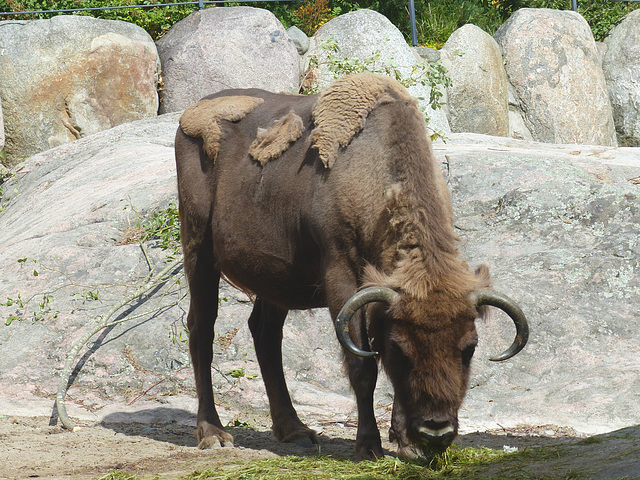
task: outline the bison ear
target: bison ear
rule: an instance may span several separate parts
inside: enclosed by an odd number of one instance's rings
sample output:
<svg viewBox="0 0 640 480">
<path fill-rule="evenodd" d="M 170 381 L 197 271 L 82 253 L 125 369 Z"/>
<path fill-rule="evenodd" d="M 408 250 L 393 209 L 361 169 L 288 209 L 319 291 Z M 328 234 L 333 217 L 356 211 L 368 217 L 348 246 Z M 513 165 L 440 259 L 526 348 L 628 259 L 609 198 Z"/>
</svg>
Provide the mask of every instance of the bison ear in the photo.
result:
<svg viewBox="0 0 640 480">
<path fill-rule="evenodd" d="M 303 121 L 292 109 L 288 114 L 275 122 L 270 128 L 266 129 L 259 128 L 257 137 L 250 147 L 249 154 L 264 166 L 269 161 L 278 157 L 294 142 L 301 137 L 304 130 Z"/>
<path fill-rule="evenodd" d="M 180 119 L 180 127 L 186 135 L 203 139 L 205 153 L 215 162 L 218 152 L 222 132 L 220 124 L 222 120 L 235 122 L 243 118 L 265 100 L 261 98 L 246 96 L 225 96 L 209 99 L 205 99 L 186 109 Z"/>
<path fill-rule="evenodd" d="M 343 76 L 322 92 L 313 111 L 313 116 L 316 127 L 312 133 L 311 140 L 312 146 L 318 150 L 320 157 L 326 168 L 331 168 L 336 160 L 340 149 L 348 146 L 351 141 L 364 127 L 367 117 L 377 104 L 393 100 L 392 91 L 402 93 L 402 87 L 394 81 L 387 77 L 366 73 Z M 408 96 L 405 90 L 404 95 Z"/>
<path fill-rule="evenodd" d="M 485 289 L 491 287 L 491 280 L 489 268 L 486 264 L 482 264 L 477 267 L 475 271 L 475 275 L 477 283 L 476 289 L 480 290 L 481 289 Z"/>
</svg>

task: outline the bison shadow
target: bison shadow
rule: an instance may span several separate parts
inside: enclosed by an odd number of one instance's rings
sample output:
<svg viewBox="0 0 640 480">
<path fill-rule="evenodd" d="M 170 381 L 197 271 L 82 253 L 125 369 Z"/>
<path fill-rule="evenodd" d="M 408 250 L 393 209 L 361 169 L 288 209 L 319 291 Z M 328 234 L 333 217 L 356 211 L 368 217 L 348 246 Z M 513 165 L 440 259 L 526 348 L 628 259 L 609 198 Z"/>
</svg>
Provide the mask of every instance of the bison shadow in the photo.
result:
<svg viewBox="0 0 640 480">
<path fill-rule="evenodd" d="M 640 424 L 608 433 L 589 437 L 578 436 L 571 431 L 556 430 L 555 435 L 551 436 L 541 434 L 547 427 L 535 427 L 531 433 L 526 430 L 495 432 L 478 432 L 461 435 L 453 443 L 461 448 L 472 446 L 502 450 L 507 447 L 521 451 L 537 447 L 556 447 L 572 452 L 571 456 L 581 457 L 584 468 L 597 468 L 602 459 L 595 455 L 593 449 L 610 451 L 612 454 L 624 452 L 627 459 L 631 456 L 637 458 L 640 453 Z M 197 441 L 195 435 L 195 415 L 187 410 L 162 407 L 132 412 L 118 412 L 106 416 L 100 424 L 106 428 L 125 435 L 142 437 L 179 446 L 197 448 Z M 336 458 L 353 459 L 355 450 L 355 427 L 345 426 L 343 434 L 340 429 L 333 428 L 329 435 L 319 435 L 320 447 L 294 444 L 281 444 L 276 441 L 271 431 L 250 426 L 248 427 L 232 427 L 227 430 L 234 438 L 236 446 L 253 450 L 265 450 L 277 455 L 314 456 L 319 454 Z M 627 460 L 623 459 L 621 465 L 616 465 L 626 476 L 631 470 Z M 395 452 L 386 448 L 384 452 L 386 456 L 395 456 Z"/>
<path fill-rule="evenodd" d="M 155 441 L 169 443 L 179 446 L 197 448 L 197 441 L 195 435 L 195 415 L 185 410 L 175 408 L 160 407 L 132 412 L 118 412 L 107 415 L 100 424 L 104 427 L 127 436 L 141 436 Z M 297 456 L 312 456 L 320 454 L 324 456 L 330 456 L 349 459 L 354 457 L 355 449 L 355 427 L 345 427 L 344 435 L 336 434 L 334 429 L 331 436 L 318 435 L 319 445 L 290 443 L 278 443 L 270 430 L 248 427 L 230 427 L 226 430 L 233 436 L 235 446 L 255 450 L 265 450 L 280 456 L 292 455 Z M 395 452 L 384 450 L 385 455 L 393 456 Z"/>
</svg>

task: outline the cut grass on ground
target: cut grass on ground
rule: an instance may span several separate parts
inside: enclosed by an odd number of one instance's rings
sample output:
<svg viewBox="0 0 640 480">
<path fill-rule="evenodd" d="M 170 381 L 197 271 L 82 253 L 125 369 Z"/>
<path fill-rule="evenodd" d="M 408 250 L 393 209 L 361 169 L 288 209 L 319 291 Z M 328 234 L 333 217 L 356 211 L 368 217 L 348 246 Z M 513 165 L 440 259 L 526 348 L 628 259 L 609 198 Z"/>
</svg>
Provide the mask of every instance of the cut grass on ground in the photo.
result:
<svg viewBox="0 0 640 480">
<path fill-rule="evenodd" d="M 309 457 L 287 456 L 243 462 L 220 460 L 203 470 L 198 470 L 170 480 L 314 480 L 318 479 L 347 480 L 431 480 L 435 479 L 458 480 L 480 479 L 503 480 L 555 480 L 559 479 L 576 480 L 586 480 L 593 477 L 589 468 L 584 466 L 582 461 L 575 461 L 590 455 L 585 450 L 599 442 L 582 442 L 571 444 L 526 448 L 512 453 L 486 448 L 467 447 L 463 448 L 453 447 L 443 454 L 438 456 L 428 465 L 403 461 L 396 458 L 387 458 L 376 461 L 357 462 L 324 456 Z M 114 471 L 97 480 L 149 480 L 166 477 L 154 476 L 139 477 L 120 471 Z M 613 477 L 619 480 L 629 477 Z"/>
</svg>

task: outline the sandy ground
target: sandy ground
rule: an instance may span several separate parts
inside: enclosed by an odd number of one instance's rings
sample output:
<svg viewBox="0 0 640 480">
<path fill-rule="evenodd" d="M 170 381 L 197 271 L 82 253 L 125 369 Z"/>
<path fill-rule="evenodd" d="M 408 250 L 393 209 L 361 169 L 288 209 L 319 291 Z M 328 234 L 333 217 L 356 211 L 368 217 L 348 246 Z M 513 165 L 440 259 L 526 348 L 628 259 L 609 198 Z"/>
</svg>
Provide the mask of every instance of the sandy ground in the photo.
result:
<svg viewBox="0 0 640 480">
<path fill-rule="evenodd" d="M 99 478 L 115 469 L 137 474 L 140 478 L 174 478 L 211 465 L 284 455 L 317 455 L 317 450 L 293 444 L 277 444 L 267 427 L 268 419 L 255 414 L 251 420 L 259 424 L 230 429 L 235 438 L 236 447 L 203 451 L 196 448 L 193 426 L 183 422 L 161 423 L 118 423 L 80 421 L 75 432 L 66 431 L 47 417 L 0 416 L 0 479 L 39 478 L 49 480 L 79 480 Z M 640 479 L 640 427 L 634 427 L 596 437 L 586 441 L 570 429 L 546 425 L 542 426 L 525 426 L 515 429 L 472 433 L 460 436 L 456 443 L 460 446 L 483 446 L 502 450 L 506 447 L 522 449 L 538 446 L 562 446 L 555 458 L 535 461 L 519 466 L 521 473 L 553 475 L 549 478 L 598 479 Z M 321 432 L 320 453 L 340 458 L 351 458 L 354 450 L 355 426 L 353 422 L 323 423 L 319 420 L 312 425 Z M 391 456 L 394 449 L 392 444 L 385 442 L 384 446 Z M 388 427 L 384 421 L 380 425 L 384 433 Z M 491 478 L 490 472 L 477 478 Z"/>
</svg>

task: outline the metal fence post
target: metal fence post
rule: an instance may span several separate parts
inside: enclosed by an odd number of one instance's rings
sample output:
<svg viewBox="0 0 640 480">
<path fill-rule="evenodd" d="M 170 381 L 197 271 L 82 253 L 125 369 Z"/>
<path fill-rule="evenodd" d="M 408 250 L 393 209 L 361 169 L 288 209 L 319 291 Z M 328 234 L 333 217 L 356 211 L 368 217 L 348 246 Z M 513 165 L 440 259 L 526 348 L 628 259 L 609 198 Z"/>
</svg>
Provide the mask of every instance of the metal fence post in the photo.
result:
<svg viewBox="0 0 640 480">
<path fill-rule="evenodd" d="M 415 5 L 414 0 L 409 0 L 409 11 L 410 15 L 411 33 L 412 46 L 417 47 L 417 37 L 416 24 L 415 9 Z"/>
<path fill-rule="evenodd" d="M 204 8 L 204 1 L 202 0 L 198 0 L 198 9 L 200 10 Z"/>
</svg>

